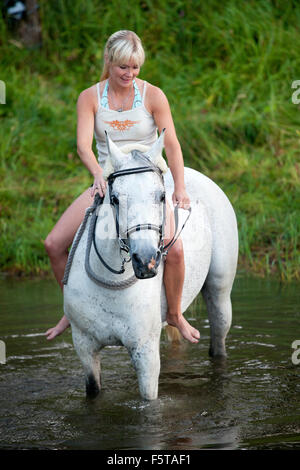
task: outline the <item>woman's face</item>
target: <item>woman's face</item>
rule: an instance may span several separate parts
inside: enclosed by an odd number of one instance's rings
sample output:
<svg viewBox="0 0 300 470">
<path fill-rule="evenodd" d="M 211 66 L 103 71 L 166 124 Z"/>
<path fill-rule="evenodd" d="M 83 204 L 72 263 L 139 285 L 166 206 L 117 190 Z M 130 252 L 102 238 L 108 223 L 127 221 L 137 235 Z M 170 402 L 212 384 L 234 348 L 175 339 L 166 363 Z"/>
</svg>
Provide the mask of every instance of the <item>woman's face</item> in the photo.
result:
<svg viewBox="0 0 300 470">
<path fill-rule="evenodd" d="M 139 74 L 140 68 L 133 59 L 127 63 L 121 64 L 116 65 L 112 64 L 109 69 L 109 75 L 110 81 L 112 81 L 115 85 L 124 87 L 128 87 L 132 86 L 132 82 L 137 76 Z"/>
</svg>

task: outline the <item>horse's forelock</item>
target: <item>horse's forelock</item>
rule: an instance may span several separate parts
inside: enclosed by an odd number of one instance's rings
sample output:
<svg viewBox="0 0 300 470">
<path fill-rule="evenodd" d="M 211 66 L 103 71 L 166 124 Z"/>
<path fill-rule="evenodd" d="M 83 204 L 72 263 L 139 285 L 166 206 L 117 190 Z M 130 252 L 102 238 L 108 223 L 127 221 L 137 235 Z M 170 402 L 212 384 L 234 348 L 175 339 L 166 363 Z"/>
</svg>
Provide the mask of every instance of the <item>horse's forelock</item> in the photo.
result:
<svg viewBox="0 0 300 470">
<path fill-rule="evenodd" d="M 140 144 L 129 144 L 122 147 L 120 147 L 120 149 L 124 154 L 125 155 L 131 153 L 134 158 L 137 154 L 138 157 L 140 153 L 142 154 L 146 154 L 150 147 Z M 103 177 L 106 181 L 108 178 L 115 170 L 112 164 L 110 157 L 108 157 L 105 164 L 103 172 Z M 158 168 L 163 172 L 161 173 L 166 173 L 168 169 L 166 162 L 162 156 L 163 155 L 160 155 L 155 163 Z"/>
</svg>

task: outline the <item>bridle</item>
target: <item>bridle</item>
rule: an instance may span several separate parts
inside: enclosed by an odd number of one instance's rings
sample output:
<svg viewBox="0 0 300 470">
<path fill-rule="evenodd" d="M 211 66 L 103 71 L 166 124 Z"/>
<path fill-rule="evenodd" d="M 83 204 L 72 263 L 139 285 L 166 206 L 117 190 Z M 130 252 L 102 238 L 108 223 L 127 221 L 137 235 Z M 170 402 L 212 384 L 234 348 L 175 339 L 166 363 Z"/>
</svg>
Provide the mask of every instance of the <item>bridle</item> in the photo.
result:
<svg viewBox="0 0 300 470">
<path fill-rule="evenodd" d="M 178 234 L 177 235 L 178 225 L 178 205 L 176 205 L 174 210 L 175 228 L 174 234 L 171 240 L 166 245 L 164 244 L 166 213 L 166 198 L 164 181 L 162 171 L 155 165 L 151 161 L 145 154 L 135 150 L 132 152 L 137 154 L 147 162 L 147 166 L 143 166 L 134 168 L 130 168 L 113 172 L 107 179 L 108 183 L 109 198 L 110 204 L 114 210 L 115 214 L 115 219 L 116 229 L 122 263 L 120 269 L 116 270 L 107 264 L 99 252 L 96 242 L 95 235 L 95 230 L 98 214 L 97 215 L 94 222 L 93 239 L 93 243 L 97 256 L 104 266 L 110 271 L 115 274 L 121 274 L 125 272 L 125 264 L 131 261 L 131 257 L 129 253 L 128 237 L 133 233 L 143 230 L 153 230 L 159 233 L 159 240 L 157 252 L 157 258 L 156 260 L 157 266 L 160 262 L 162 257 L 167 256 L 168 252 L 177 240 L 187 221 L 191 212 L 191 208 L 187 209 L 189 213 Z M 155 172 L 159 177 L 162 183 L 164 190 L 161 201 L 163 204 L 163 212 L 162 221 L 160 225 L 150 223 L 138 224 L 130 227 L 125 232 L 121 234 L 119 220 L 119 203 L 115 198 L 113 194 L 113 184 L 116 179 L 120 177 L 135 174 L 144 173 L 146 172 Z M 103 203 L 104 198 L 96 194 L 99 198 L 99 206 Z"/>
<path fill-rule="evenodd" d="M 166 217 L 166 211 L 165 190 L 163 193 L 161 201 L 163 204 L 163 214 L 162 221 L 160 225 L 149 223 L 139 224 L 132 226 L 126 230 L 123 234 L 120 233 L 119 218 L 119 202 L 114 198 L 112 190 L 113 184 L 116 178 L 123 176 L 141 173 L 150 172 L 148 171 L 154 172 L 158 175 L 164 187 L 164 182 L 161 170 L 157 167 L 153 166 L 142 166 L 144 167 L 133 168 L 117 171 L 111 174 L 108 179 L 109 197 L 111 206 L 115 209 L 115 214 L 116 230 L 120 248 L 120 249 L 128 252 L 129 250 L 128 243 L 127 245 L 128 238 L 132 233 L 137 232 L 144 230 L 151 230 L 155 231 L 159 233 L 159 244 L 158 249 L 160 253 L 163 251 L 163 247 L 164 229 Z"/>
</svg>

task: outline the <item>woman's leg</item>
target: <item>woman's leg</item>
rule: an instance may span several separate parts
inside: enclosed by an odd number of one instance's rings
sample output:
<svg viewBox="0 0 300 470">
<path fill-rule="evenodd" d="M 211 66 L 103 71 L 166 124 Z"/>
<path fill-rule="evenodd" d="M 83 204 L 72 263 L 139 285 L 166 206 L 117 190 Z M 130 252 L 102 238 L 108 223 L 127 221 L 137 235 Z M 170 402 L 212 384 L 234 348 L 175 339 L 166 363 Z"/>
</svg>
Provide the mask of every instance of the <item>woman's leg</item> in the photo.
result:
<svg viewBox="0 0 300 470">
<path fill-rule="evenodd" d="M 171 248 L 167 255 L 165 260 L 164 277 L 164 283 L 168 307 L 166 319 L 169 325 L 177 327 L 183 337 L 193 343 L 198 343 L 200 336 L 199 331 L 191 326 L 181 313 L 181 302 L 185 272 L 184 254 L 182 240 L 179 238 Z M 166 222 L 166 235 L 171 234 L 165 241 L 165 245 L 169 242 L 173 235 L 175 230 L 174 215 L 169 205 L 167 203 Z"/>
<path fill-rule="evenodd" d="M 91 195 L 90 187 L 72 203 L 63 214 L 45 240 L 45 245 L 55 277 L 62 290 L 63 290 L 63 286 L 62 281 L 68 256 L 68 250 L 83 219 L 85 214 L 85 210 L 93 204 L 93 199 Z M 47 339 L 50 340 L 62 333 L 69 325 L 68 319 L 64 316 L 63 316 L 57 325 L 46 332 Z"/>
</svg>

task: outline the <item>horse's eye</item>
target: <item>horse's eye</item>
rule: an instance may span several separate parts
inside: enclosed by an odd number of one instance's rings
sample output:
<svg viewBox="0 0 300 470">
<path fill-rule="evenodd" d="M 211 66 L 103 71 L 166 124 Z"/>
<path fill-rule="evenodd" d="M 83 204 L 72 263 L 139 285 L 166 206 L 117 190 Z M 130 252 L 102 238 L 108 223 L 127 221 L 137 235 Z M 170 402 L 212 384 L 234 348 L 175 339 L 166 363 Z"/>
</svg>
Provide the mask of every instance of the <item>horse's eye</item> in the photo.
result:
<svg viewBox="0 0 300 470">
<path fill-rule="evenodd" d="M 165 200 L 165 193 L 162 193 L 160 198 L 161 202 L 164 202 Z"/>
</svg>

